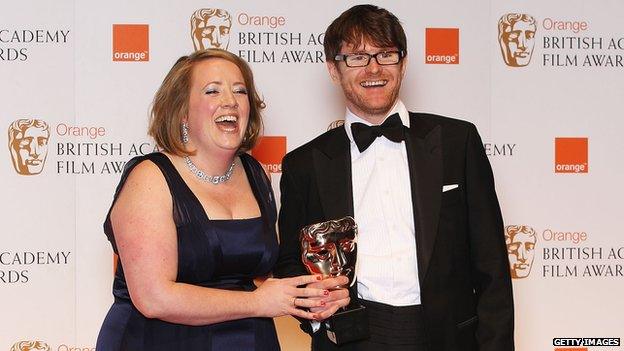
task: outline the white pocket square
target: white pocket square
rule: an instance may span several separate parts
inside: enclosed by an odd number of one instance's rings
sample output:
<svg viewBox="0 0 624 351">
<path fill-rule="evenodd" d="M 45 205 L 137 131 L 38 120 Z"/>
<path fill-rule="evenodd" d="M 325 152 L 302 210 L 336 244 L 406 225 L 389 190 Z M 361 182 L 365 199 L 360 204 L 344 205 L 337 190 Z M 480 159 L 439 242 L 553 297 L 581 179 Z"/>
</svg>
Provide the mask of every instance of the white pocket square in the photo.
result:
<svg viewBox="0 0 624 351">
<path fill-rule="evenodd" d="M 458 184 L 450 184 L 448 185 L 443 185 L 442 190 L 442 192 L 446 192 L 452 190 L 456 188 L 458 188 Z"/>
</svg>

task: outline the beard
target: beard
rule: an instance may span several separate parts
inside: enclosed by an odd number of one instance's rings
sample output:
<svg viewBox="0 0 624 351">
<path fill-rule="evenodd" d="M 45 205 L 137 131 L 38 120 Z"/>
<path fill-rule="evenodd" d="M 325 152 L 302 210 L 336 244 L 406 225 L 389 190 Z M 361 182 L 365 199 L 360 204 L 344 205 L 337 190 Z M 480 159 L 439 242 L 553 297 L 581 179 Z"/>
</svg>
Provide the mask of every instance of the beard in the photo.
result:
<svg viewBox="0 0 624 351">
<path fill-rule="evenodd" d="M 379 98 L 374 101 L 368 100 L 365 92 L 366 88 L 362 88 L 364 91 L 359 91 L 360 87 L 353 87 L 350 82 L 347 82 L 343 79 L 341 79 L 341 87 L 346 99 L 357 111 L 351 111 L 361 113 L 367 116 L 377 116 L 384 115 L 391 110 L 398 98 L 400 89 L 401 81 L 395 82 L 396 86 L 384 95 L 379 102 Z M 372 77 L 369 79 L 384 79 L 388 80 L 388 84 L 392 84 L 391 77 Z"/>
</svg>

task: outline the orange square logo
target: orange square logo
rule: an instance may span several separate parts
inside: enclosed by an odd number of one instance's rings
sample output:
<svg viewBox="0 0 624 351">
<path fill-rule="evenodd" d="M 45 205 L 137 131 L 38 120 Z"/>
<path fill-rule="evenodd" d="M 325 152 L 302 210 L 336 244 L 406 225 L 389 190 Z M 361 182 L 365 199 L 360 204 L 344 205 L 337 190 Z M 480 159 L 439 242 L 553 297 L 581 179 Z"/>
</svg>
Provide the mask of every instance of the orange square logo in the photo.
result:
<svg viewBox="0 0 624 351">
<path fill-rule="evenodd" d="M 563 138 L 555 138 L 555 173 L 588 173 L 588 138 L 578 138 L 565 137 Z"/>
<path fill-rule="evenodd" d="M 113 46 L 112 61 L 136 61 L 149 61 L 149 25 L 145 24 L 113 24 L 113 31 L 112 35 L 113 39 Z"/>
<path fill-rule="evenodd" d="M 425 37 L 425 64 L 459 64 L 459 28 L 426 28 Z"/>
<path fill-rule="evenodd" d="M 262 136 L 257 144 L 251 151 L 251 155 L 255 157 L 259 162 L 266 166 L 271 173 L 281 173 L 281 162 L 286 153 L 287 144 L 285 136 Z"/>
</svg>

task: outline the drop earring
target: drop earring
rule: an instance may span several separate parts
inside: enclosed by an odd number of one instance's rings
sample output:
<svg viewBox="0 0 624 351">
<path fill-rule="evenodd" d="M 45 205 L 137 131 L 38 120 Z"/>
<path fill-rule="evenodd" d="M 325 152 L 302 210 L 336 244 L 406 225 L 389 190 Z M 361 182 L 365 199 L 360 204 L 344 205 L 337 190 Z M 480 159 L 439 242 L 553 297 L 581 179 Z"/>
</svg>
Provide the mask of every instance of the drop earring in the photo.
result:
<svg viewBox="0 0 624 351">
<path fill-rule="evenodd" d="M 189 143 L 188 142 L 189 140 L 188 125 L 185 121 L 181 125 L 181 140 L 183 144 Z"/>
</svg>

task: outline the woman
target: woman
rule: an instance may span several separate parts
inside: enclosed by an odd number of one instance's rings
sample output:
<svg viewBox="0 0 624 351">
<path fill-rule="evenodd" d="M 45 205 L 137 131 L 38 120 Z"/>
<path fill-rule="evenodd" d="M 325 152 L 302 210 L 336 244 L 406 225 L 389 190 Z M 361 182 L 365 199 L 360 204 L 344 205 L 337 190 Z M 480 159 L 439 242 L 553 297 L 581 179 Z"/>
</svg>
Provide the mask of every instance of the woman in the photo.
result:
<svg viewBox="0 0 624 351">
<path fill-rule="evenodd" d="M 280 350 L 272 317 L 290 314 L 300 318 L 315 319 L 314 313 L 299 308 L 318 308 L 324 306 L 329 294 L 328 290 L 296 287 L 318 281 L 320 277 L 311 275 L 284 279 L 267 279 L 256 289 L 253 279 L 268 275 L 277 258 L 275 227 L 276 211 L 269 181 L 260 164 L 245 152 L 254 145 L 262 126 L 260 111 L 264 106 L 255 89 L 251 70 L 244 61 L 227 51 L 211 49 L 180 58 L 169 72 L 154 99 L 149 133 L 164 152 L 151 154 L 131 160 L 126 167 L 104 226 L 107 235 L 120 259 L 113 287 L 115 301 L 102 326 L 96 347 L 98 351 L 119 350 Z"/>
</svg>

